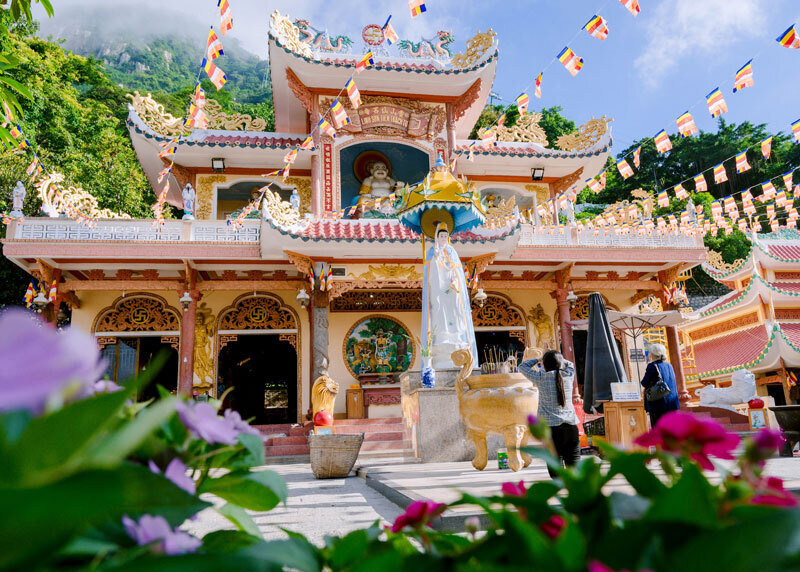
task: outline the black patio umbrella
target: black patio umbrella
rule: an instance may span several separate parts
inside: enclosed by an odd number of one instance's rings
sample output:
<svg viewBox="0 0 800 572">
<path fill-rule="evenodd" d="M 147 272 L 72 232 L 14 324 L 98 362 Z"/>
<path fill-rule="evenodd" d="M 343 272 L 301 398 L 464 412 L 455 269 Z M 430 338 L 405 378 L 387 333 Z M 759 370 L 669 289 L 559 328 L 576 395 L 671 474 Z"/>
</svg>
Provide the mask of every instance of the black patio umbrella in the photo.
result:
<svg viewBox="0 0 800 572">
<path fill-rule="evenodd" d="M 603 299 L 599 293 L 592 293 L 589 297 L 589 308 L 588 331 L 586 348 L 583 405 L 585 413 L 591 413 L 601 405 L 599 401 L 611 399 L 611 383 L 620 382 L 627 382 L 627 378 L 622 360 L 609 323 Z"/>
</svg>

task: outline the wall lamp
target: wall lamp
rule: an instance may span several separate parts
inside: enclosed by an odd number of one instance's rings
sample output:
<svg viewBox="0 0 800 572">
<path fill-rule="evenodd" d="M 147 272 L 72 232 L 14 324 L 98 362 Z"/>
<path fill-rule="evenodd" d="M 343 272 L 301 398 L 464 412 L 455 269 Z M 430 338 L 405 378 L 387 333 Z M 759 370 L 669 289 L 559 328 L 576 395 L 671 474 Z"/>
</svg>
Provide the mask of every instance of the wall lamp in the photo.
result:
<svg viewBox="0 0 800 572">
<path fill-rule="evenodd" d="M 531 179 L 534 181 L 542 181 L 544 177 L 544 168 L 540 168 L 538 167 L 536 168 L 532 168 L 531 171 Z"/>
<path fill-rule="evenodd" d="M 212 158 L 211 163 L 212 171 L 217 172 L 225 172 L 225 163 L 224 158 Z"/>
</svg>

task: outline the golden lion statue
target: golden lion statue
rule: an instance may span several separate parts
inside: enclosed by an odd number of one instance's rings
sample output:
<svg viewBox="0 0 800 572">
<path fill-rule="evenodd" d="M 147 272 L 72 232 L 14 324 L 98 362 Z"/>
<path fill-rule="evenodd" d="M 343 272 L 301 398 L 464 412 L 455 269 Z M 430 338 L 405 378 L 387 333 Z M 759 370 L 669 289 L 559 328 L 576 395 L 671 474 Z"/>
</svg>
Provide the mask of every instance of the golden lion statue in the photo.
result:
<svg viewBox="0 0 800 572">
<path fill-rule="evenodd" d="M 467 430 L 467 438 L 474 444 L 476 453 L 472 463 L 477 470 L 483 470 L 487 463 L 487 433 L 492 432 L 500 434 L 504 439 L 508 452 L 509 466 L 514 472 L 528 466 L 532 460 L 529 454 L 520 452 L 519 448 L 528 442 L 531 437 L 528 431 L 527 419 L 529 414 L 536 414 L 538 407 L 538 389 L 520 373 L 479 375 L 470 377 L 473 365 L 472 354 L 466 350 L 456 350 L 451 356 L 453 363 L 461 369 L 457 375 L 455 384 L 461 416 Z"/>
<path fill-rule="evenodd" d="M 320 410 L 326 410 L 333 415 L 334 411 L 334 403 L 339 390 L 339 383 L 327 375 L 327 362 L 325 362 L 320 376 L 314 381 L 311 392 L 312 410 L 312 419 Z"/>
</svg>

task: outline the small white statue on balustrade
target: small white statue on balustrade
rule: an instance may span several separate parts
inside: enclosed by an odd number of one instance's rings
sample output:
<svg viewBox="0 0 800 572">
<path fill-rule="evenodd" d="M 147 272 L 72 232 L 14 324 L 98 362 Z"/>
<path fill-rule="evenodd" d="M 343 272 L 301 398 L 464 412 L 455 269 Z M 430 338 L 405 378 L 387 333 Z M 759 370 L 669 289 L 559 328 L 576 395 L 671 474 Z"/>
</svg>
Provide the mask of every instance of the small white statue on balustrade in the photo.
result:
<svg viewBox="0 0 800 572">
<path fill-rule="evenodd" d="M 301 200 L 299 195 L 297 189 L 293 189 L 292 193 L 290 197 L 290 202 L 291 206 L 294 210 L 299 212 L 300 208 Z"/>
<path fill-rule="evenodd" d="M 183 220 L 195 220 L 196 197 L 196 193 L 191 184 L 187 183 L 182 191 L 183 207 L 184 213 Z"/>
<path fill-rule="evenodd" d="M 12 211 L 9 213 L 11 217 L 20 218 L 24 216 L 22 211 L 25 198 L 27 193 L 22 182 L 17 180 L 15 187 L 12 192 Z"/>
<path fill-rule="evenodd" d="M 732 374 L 731 381 L 731 386 L 722 388 L 710 386 L 706 386 L 696 390 L 696 394 L 700 399 L 699 406 L 716 407 L 736 411 L 733 406 L 739 404 L 746 403 L 756 395 L 756 384 L 754 375 L 746 369 L 739 369 Z"/>
<path fill-rule="evenodd" d="M 573 203 L 569 200 L 562 202 L 563 207 L 560 212 L 563 213 L 567 220 L 568 226 L 576 226 L 576 221 L 574 207 Z"/>
</svg>

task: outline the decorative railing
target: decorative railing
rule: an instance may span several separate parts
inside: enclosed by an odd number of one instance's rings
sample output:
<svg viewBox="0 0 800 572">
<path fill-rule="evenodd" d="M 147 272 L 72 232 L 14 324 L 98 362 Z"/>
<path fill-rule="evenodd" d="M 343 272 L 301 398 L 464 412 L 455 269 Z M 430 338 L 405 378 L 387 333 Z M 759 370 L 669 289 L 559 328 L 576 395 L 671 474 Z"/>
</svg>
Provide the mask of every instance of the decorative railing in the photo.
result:
<svg viewBox="0 0 800 572">
<path fill-rule="evenodd" d="M 182 241 L 183 225 L 181 221 L 167 221 L 163 225 L 154 227 L 151 220 L 101 220 L 91 227 L 68 219 L 46 218 L 35 218 L 24 220 L 16 224 L 15 239 L 32 240 L 87 241 L 140 241 L 145 242 Z"/>
<path fill-rule="evenodd" d="M 242 221 L 242 225 L 237 227 L 225 221 L 203 221 L 193 221 L 191 225 L 191 240 L 205 242 L 259 242 L 260 238 L 260 220 L 248 220 Z"/>
<path fill-rule="evenodd" d="M 566 227 L 561 227 L 557 228 L 551 227 L 533 227 L 530 225 L 522 225 L 520 228 L 520 240 L 518 245 L 522 247 L 533 246 L 561 246 L 574 244 L 573 235 L 570 228 Z"/>
<path fill-rule="evenodd" d="M 575 227 L 538 227 L 522 224 L 519 230 L 520 238 L 518 246 L 523 247 L 552 246 L 581 246 L 637 248 L 696 248 L 702 245 L 697 237 L 680 233 L 661 233 L 653 232 L 649 234 L 627 233 L 618 233 L 612 229 L 607 231 L 600 229 L 596 232 L 592 229 L 579 230 Z"/>
</svg>

